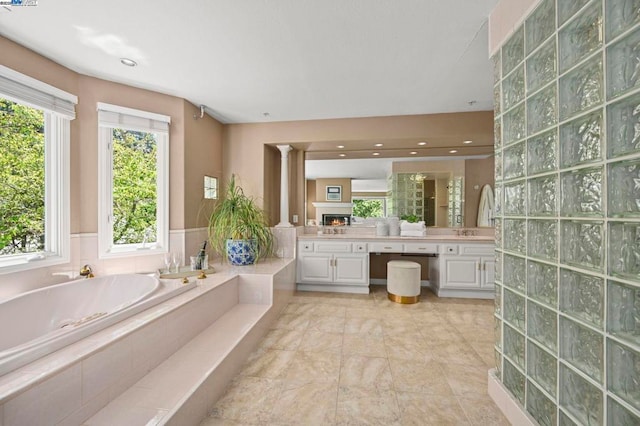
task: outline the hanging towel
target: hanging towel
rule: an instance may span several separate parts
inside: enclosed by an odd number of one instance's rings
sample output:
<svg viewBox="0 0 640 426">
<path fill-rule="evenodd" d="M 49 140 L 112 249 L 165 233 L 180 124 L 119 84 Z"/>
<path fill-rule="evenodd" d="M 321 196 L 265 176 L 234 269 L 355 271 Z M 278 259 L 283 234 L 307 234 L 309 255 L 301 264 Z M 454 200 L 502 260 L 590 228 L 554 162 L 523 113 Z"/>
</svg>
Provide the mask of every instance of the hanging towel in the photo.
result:
<svg viewBox="0 0 640 426">
<path fill-rule="evenodd" d="M 477 222 L 477 227 L 484 227 L 493 226 L 494 210 L 495 206 L 494 201 L 494 196 L 493 191 L 491 185 L 487 184 L 483 186 L 480 199 L 478 211 Z"/>
</svg>

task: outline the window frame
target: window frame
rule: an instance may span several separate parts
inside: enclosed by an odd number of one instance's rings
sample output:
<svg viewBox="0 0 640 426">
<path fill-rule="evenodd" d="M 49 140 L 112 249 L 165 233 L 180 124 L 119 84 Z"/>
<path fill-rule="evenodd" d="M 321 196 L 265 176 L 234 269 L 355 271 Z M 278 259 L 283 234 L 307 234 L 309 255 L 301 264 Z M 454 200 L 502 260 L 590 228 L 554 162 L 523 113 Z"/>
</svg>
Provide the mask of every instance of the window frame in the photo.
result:
<svg viewBox="0 0 640 426">
<path fill-rule="evenodd" d="M 98 215 L 98 255 L 100 259 L 137 256 L 165 253 L 169 251 L 169 144 L 170 140 L 168 126 L 170 122 L 169 116 L 103 103 L 98 103 L 98 146 L 99 150 L 98 161 L 98 187 L 99 192 Z M 113 244 L 113 149 L 112 140 L 114 128 L 121 128 L 126 130 L 141 131 L 155 134 L 157 147 L 156 170 L 156 242 L 151 245 L 147 243 L 123 244 Z M 122 125 L 116 126 L 106 122 L 100 118 L 100 112 L 118 114 L 124 121 Z M 166 131 L 153 128 L 153 124 L 146 128 L 133 124 L 147 121 L 167 124 Z"/>
<path fill-rule="evenodd" d="M 75 117 L 76 96 L 6 67 L 0 65 L 0 96 L 13 102 L 39 110 L 43 112 L 45 132 L 44 153 L 45 175 L 45 187 L 44 202 L 45 208 L 44 227 L 45 245 L 43 251 L 0 256 L 0 274 L 17 272 L 67 263 L 70 261 L 70 123 Z"/>
</svg>

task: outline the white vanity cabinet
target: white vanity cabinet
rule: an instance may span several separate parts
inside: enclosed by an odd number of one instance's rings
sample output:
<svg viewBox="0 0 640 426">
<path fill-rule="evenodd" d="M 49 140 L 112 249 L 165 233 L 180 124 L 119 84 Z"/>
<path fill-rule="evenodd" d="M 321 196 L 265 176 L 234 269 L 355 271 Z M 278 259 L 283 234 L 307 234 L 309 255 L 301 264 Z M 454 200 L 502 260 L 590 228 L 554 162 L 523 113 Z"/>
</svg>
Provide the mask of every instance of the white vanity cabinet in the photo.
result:
<svg viewBox="0 0 640 426">
<path fill-rule="evenodd" d="M 440 261 L 431 268 L 432 280 L 435 285 L 437 294 L 444 297 L 457 295 L 469 297 L 492 297 L 495 274 L 495 257 L 493 244 L 449 244 L 443 245 L 440 257 Z"/>
<path fill-rule="evenodd" d="M 302 239 L 298 241 L 297 252 L 297 286 L 298 290 L 356 293 L 369 293 L 369 253 L 393 253 L 403 255 L 418 255 L 429 256 L 429 285 L 439 297 L 468 297 L 489 299 L 494 298 L 495 254 L 494 244 L 486 240 L 474 242 L 461 241 L 456 239 L 428 240 L 407 239 L 403 240 L 382 237 L 368 240 L 324 239 Z"/>
<path fill-rule="evenodd" d="M 299 290 L 326 291 L 330 285 L 330 291 L 354 293 L 368 293 L 369 258 L 366 244 L 341 241 L 299 241 L 298 246 L 297 281 Z"/>
</svg>

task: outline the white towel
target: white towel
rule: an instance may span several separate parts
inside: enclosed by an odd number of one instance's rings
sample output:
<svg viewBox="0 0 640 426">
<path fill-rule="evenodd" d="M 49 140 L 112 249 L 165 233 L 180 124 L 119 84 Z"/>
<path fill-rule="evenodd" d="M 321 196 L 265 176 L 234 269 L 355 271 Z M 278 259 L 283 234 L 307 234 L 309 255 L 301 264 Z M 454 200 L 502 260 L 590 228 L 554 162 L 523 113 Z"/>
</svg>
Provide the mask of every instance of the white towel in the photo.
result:
<svg viewBox="0 0 640 426">
<path fill-rule="evenodd" d="M 492 226 L 492 220 L 493 222 L 495 204 L 494 203 L 494 196 L 493 191 L 491 185 L 487 184 L 483 186 L 480 199 L 478 211 L 477 222 L 477 227 L 485 227 Z"/>
<path fill-rule="evenodd" d="M 423 231 L 425 228 L 425 223 L 424 221 L 420 221 L 416 223 L 410 223 L 404 220 L 400 222 L 400 229 L 403 231 Z"/>
<path fill-rule="evenodd" d="M 411 237 L 415 237 L 426 236 L 426 230 L 421 231 L 413 230 L 401 230 L 400 235 L 402 236 Z"/>
</svg>

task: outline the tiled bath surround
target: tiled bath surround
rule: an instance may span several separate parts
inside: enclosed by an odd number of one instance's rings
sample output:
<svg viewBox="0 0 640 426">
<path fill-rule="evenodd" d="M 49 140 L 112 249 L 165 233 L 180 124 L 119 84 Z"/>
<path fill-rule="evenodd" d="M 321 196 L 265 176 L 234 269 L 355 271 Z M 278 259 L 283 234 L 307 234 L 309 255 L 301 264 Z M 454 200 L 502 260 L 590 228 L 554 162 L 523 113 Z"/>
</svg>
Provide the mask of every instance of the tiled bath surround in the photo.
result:
<svg viewBox="0 0 640 426">
<path fill-rule="evenodd" d="M 203 418 L 242 362 L 292 295 L 295 288 L 295 262 L 291 259 L 268 259 L 258 265 L 238 268 L 221 265 L 216 267 L 217 271 L 188 291 L 5 375 L 0 378 L 0 425 L 81 424 L 99 410 L 107 411 L 107 424 L 139 424 L 141 415 L 158 420 L 162 424 L 194 424 Z M 166 363 L 180 365 L 198 374 L 183 375 L 167 386 L 162 369 Z M 227 328 L 221 333 L 205 333 L 221 320 Z M 141 401 L 131 397 L 131 393 L 145 396 Z M 90 424 L 103 424 L 100 417 Z M 235 312 L 236 319 L 231 321 L 227 317 Z M 217 373 L 218 367 L 223 369 L 222 377 Z M 120 402 L 124 397 L 127 403 L 124 407 Z M 153 384 L 160 384 L 161 393 Z"/>
<path fill-rule="evenodd" d="M 542 425 L 605 424 L 614 425 L 640 425 L 640 0 L 541 0 L 494 56 L 496 153 L 496 266 L 503 269 L 496 271 L 496 376 L 528 414 Z"/>
</svg>

